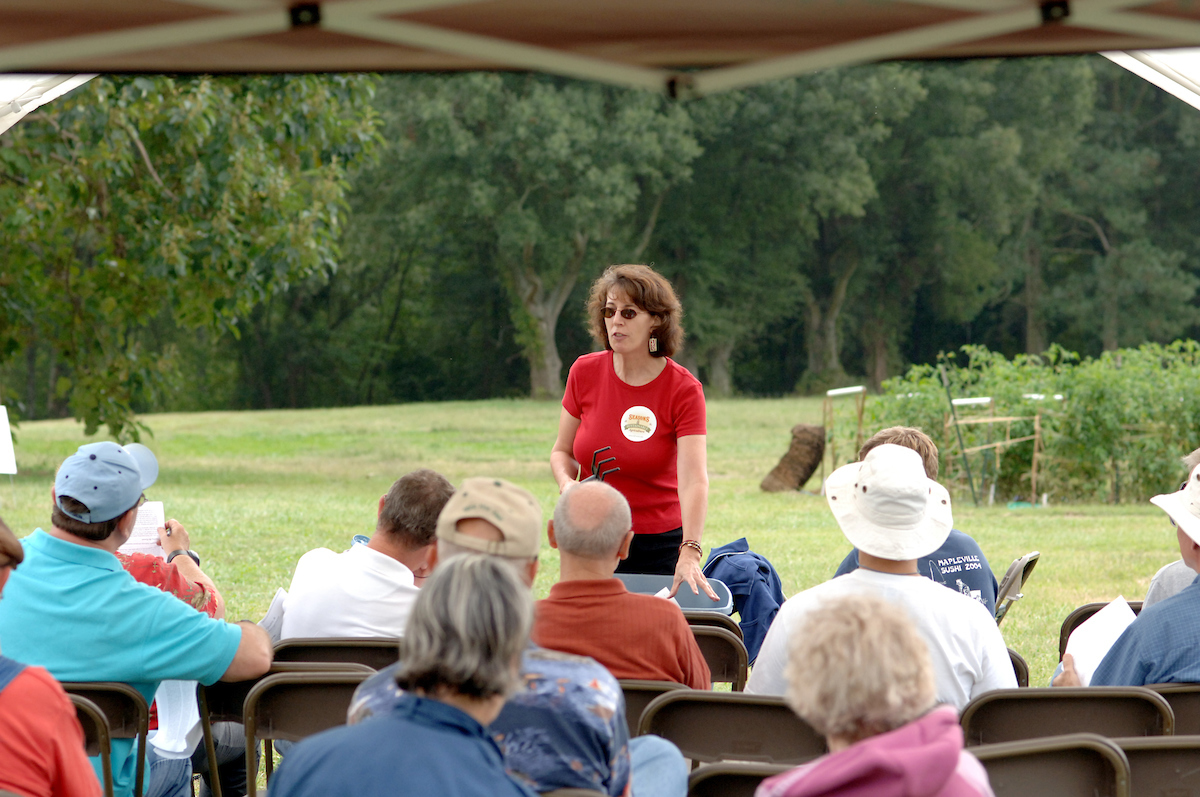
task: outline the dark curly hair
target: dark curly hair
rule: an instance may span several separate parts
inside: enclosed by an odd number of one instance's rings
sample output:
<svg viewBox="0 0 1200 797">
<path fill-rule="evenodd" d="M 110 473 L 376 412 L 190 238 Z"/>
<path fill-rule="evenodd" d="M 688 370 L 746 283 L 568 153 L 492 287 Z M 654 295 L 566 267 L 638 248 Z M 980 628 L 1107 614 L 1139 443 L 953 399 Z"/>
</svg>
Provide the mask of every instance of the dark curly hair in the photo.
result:
<svg viewBox="0 0 1200 797">
<path fill-rule="evenodd" d="M 684 331 L 681 324 L 682 306 L 669 282 L 649 266 L 636 264 L 611 265 L 592 285 L 586 309 L 590 332 L 595 341 L 606 349 L 611 350 L 603 315 L 603 310 L 609 293 L 615 289 L 623 291 L 638 308 L 653 315 L 657 324 L 650 335 L 658 340 L 657 350 L 651 353 L 654 357 L 670 357 L 681 348 L 684 338 Z"/>
</svg>

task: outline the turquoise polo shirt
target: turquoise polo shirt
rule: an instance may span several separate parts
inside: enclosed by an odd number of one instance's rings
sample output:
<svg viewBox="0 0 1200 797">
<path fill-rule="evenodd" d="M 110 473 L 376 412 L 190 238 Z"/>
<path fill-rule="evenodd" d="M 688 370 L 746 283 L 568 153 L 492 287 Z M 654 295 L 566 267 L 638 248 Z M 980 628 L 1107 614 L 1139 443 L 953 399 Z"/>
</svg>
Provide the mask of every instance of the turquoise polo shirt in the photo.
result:
<svg viewBox="0 0 1200 797">
<path fill-rule="evenodd" d="M 110 552 L 57 539 L 38 529 L 23 541 L 25 560 L 12 573 L 0 601 L 0 643 L 6 656 L 24 663 L 45 667 L 58 681 L 116 681 L 130 684 L 150 702 L 162 679 L 195 680 L 207 685 L 216 682 L 230 666 L 241 640 L 241 627 L 211 618 L 169 594 L 134 580 Z M 114 797 L 132 794 L 136 768 L 133 740 L 112 740 Z M 92 759 L 98 779 L 102 779 L 99 757 Z"/>
</svg>

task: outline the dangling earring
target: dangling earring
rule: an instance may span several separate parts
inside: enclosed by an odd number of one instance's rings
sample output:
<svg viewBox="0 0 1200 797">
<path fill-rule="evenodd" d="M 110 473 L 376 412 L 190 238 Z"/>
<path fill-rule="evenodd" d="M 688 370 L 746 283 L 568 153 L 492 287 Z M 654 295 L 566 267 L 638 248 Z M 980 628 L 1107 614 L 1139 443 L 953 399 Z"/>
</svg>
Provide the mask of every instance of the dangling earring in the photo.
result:
<svg viewBox="0 0 1200 797">
<path fill-rule="evenodd" d="M 650 352 L 653 353 L 657 352 L 658 348 L 658 341 L 656 337 L 650 337 L 648 347 Z"/>
</svg>

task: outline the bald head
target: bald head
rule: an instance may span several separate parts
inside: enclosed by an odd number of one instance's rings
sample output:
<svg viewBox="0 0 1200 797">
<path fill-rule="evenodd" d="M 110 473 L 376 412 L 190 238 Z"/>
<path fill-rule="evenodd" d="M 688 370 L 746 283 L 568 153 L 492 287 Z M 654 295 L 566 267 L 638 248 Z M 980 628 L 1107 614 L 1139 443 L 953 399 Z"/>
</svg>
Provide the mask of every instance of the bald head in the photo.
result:
<svg viewBox="0 0 1200 797">
<path fill-rule="evenodd" d="M 554 529 L 558 547 L 565 554 L 591 559 L 607 559 L 615 556 L 632 526 L 630 508 L 623 495 L 610 486 L 598 481 L 579 484 L 566 491 L 559 499 L 554 512 Z"/>
</svg>

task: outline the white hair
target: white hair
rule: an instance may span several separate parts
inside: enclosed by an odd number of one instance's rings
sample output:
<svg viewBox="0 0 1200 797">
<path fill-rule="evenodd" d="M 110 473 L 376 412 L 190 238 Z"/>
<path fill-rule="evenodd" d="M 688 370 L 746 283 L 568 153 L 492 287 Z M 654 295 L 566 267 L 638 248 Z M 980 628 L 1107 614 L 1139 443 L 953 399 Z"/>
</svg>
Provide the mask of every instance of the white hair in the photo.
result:
<svg viewBox="0 0 1200 797">
<path fill-rule="evenodd" d="M 400 648 L 401 666 L 395 678 L 402 688 L 432 693 L 443 687 L 463 695 L 480 698 L 510 694 L 516 686 L 517 662 L 527 643 L 533 615 L 531 595 L 511 565 L 495 557 L 476 553 L 455 556 L 440 564 L 421 590 L 413 607 Z"/>
<path fill-rule="evenodd" d="M 805 616 L 792 632 L 787 670 L 786 701 L 798 715 L 826 737 L 838 737 L 853 742 L 900 727 L 926 713 L 937 701 L 929 648 L 904 610 L 872 594 L 858 594 L 828 600 Z"/>
<path fill-rule="evenodd" d="M 558 546 L 564 553 L 591 559 L 604 559 L 615 554 L 625 536 L 632 528 L 631 511 L 628 502 L 621 493 L 609 485 L 596 481 L 573 486 L 561 495 L 553 513 L 554 529 Z"/>
</svg>

